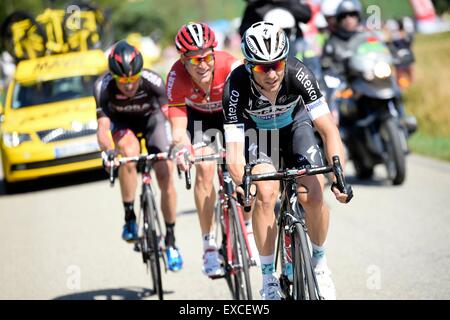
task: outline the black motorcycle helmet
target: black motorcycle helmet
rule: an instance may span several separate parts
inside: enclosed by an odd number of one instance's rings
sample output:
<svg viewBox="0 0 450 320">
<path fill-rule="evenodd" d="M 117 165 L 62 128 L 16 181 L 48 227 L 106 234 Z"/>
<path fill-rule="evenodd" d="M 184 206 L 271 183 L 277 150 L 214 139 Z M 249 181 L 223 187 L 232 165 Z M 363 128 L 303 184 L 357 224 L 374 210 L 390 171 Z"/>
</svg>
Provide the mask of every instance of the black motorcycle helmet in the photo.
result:
<svg viewBox="0 0 450 320">
<path fill-rule="evenodd" d="M 143 65 L 143 61 L 142 54 L 133 46 L 128 43 L 124 40 L 119 40 L 113 47 L 110 54 L 108 59 L 109 69 L 112 74 L 119 76 L 129 76 L 137 74 L 142 70 Z"/>
<path fill-rule="evenodd" d="M 343 0 L 339 5 L 336 10 L 336 14 L 337 20 L 340 20 L 346 14 L 352 13 L 357 15 L 360 20 L 361 18 L 362 7 L 360 1 L 358 0 Z"/>
</svg>

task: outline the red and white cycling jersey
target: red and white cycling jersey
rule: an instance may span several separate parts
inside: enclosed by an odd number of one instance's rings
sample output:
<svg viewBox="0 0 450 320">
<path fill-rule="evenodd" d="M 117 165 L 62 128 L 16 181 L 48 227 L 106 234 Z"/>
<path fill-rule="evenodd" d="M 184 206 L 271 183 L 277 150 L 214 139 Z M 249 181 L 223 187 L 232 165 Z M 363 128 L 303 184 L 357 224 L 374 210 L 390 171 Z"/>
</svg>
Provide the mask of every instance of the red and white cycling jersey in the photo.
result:
<svg viewBox="0 0 450 320">
<path fill-rule="evenodd" d="M 166 90 L 169 102 L 169 117 L 178 116 L 187 116 L 186 106 L 192 108 L 199 112 L 210 113 L 222 112 L 222 94 L 227 77 L 234 68 L 242 63 L 227 52 L 221 51 L 215 51 L 214 75 L 208 98 L 206 92 L 194 82 L 180 60 L 177 61 L 172 67 L 167 78 Z"/>
</svg>

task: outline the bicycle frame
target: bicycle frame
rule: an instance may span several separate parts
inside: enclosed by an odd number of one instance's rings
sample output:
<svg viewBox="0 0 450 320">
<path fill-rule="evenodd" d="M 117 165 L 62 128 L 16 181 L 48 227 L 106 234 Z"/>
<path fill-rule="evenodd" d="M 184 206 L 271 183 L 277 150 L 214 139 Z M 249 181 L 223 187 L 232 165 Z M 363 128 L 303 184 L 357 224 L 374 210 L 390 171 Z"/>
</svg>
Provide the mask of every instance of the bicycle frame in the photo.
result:
<svg viewBox="0 0 450 320">
<path fill-rule="evenodd" d="M 148 217 L 145 213 L 144 215 L 143 206 L 146 194 L 150 196 L 148 198 L 152 200 L 148 205 L 152 206 L 154 210 L 156 219 L 156 227 L 160 236 L 159 243 L 158 242 L 159 248 L 157 249 L 163 252 L 163 248 L 162 244 L 164 241 L 164 237 L 162 231 L 163 230 L 161 224 L 160 219 L 154 197 L 155 193 L 153 191 L 152 184 L 151 169 L 152 169 L 150 161 L 146 161 L 143 169 L 141 175 L 141 181 L 142 183 L 141 188 L 140 201 L 141 207 L 140 209 L 141 215 L 139 219 L 138 228 L 142 217 L 144 228 L 150 226 L 150 221 L 148 221 Z M 165 272 L 167 272 L 167 263 L 165 255 L 161 255 L 164 265 Z"/>
<path fill-rule="evenodd" d="M 227 236 L 230 234 L 229 211 L 228 202 L 229 204 L 229 198 L 233 196 L 234 190 L 232 179 L 230 174 L 226 168 L 226 164 L 218 164 L 218 168 L 217 171 L 219 179 L 219 195 L 220 203 L 223 207 L 222 211 L 224 215 L 223 219 L 224 219 L 226 223 L 227 247 L 226 257 L 228 265 L 232 266 L 232 272 L 234 272 L 233 259 L 231 243 L 231 237 Z M 239 223 L 241 228 L 244 232 L 243 233 L 247 251 L 249 258 L 250 256 L 251 265 L 254 265 L 253 259 L 253 254 L 250 247 L 247 235 L 246 230 L 242 209 L 239 205 L 237 208 L 238 217 L 235 217 Z"/>
<path fill-rule="evenodd" d="M 276 253 L 281 253 L 275 255 L 275 266 L 278 266 L 278 260 L 280 257 L 280 264 L 281 270 L 285 270 L 285 266 L 287 259 L 287 252 L 285 247 L 284 238 L 286 236 L 290 237 L 292 251 L 297 249 L 294 245 L 295 232 L 296 234 L 298 232 L 297 228 L 302 228 L 304 231 L 306 236 L 304 245 L 310 253 L 307 232 L 307 228 L 304 214 L 304 210 L 297 198 L 297 184 L 295 179 L 290 179 L 288 180 L 282 180 L 282 184 L 280 200 L 281 203 L 278 218 L 277 217 L 278 232 L 276 248 Z M 281 271 L 280 284 L 282 289 L 288 298 L 298 296 L 298 288 L 293 288 L 291 296 L 289 288 L 291 284 L 285 275 Z M 317 297 L 321 296 L 319 287 L 314 273 L 312 271 L 311 275 L 314 281 Z M 291 252 L 291 257 L 295 255 Z"/>
<path fill-rule="evenodd" d="M 223 151 L 216 154 L 197 157 L 195 162 L 206 161 L 221 161 L 217 165 L 217 172 L 219 181 L 218 200 L 216 207 L 216 226 L 217 224 L 216 232 L 218 232 L 220 224 L 223 233 L 222 238 L 221 253 L 224 259 L 224 263 L 225 275 L 214 278 L 225 278 L 232 294 L 234 299 L 241 299 L 241 292 L 244 298 L 252 299 L 250 282 L 248 270 L 251 265 L 255 265 L 249 243 L 246 230 L 242 208 L 237 203 L 234 193 L 234 188 L 231 176 L 225 164 L 225 154 Z M 246 253 L 234 253 L 239 248 Z M 235 282 L 232 281 L 232 276 L 235 276 Z M 243 281 L 241 277 L 245 277 L 245 284 Z"/>
</svg>

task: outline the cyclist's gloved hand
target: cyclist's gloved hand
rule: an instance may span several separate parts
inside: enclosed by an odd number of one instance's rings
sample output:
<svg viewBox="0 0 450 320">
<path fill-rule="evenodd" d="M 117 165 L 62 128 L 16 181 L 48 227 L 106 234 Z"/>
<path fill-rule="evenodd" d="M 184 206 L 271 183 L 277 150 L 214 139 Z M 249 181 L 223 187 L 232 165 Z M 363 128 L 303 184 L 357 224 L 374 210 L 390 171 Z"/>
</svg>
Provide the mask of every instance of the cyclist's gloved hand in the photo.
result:
<svg viewBox="0 0 450 320">
<path fill-rule="evenodd" d="M 334 193 L 337 200 L 342 203 L 348 203 L 353 197 L 353 193 L 351 185 L 347 184 L 346 183 L 345 190 L 339 190 L 338 184 L 335 182 L 333 182 L 331 186 L 331 189 L 333 193 Z"/>
<path fill-rule="evenodd" d="M 119 164 L 117 158 L 118 153 L 117 151 L 113 149 L 114 150 L 109 150 L 102 152 L 102 164 L 105 169 L 108 173 L 111 166 L 111 161 L 114 161 L 114 166 L 118 166 Z"/>
<path fill-rule="evenodd" d="M 176 163 L 180 171 L 185 171 L 189 170 L 190 166 L 190 162 L 189 160 L 190 154 L 189 150 L 185 147 L 175 153 Z"/>
<path fill-rule="evenodd" d="M 236 199 L 241 206 L 244 206 L 244 184 L 241 184 L 236 187 Z M 252 184 L 250 187 L 250 199 L 252 203 L 253 201 L 256 196 L 257 191 L 256 186 L 257 185 Z"/>
</svg>

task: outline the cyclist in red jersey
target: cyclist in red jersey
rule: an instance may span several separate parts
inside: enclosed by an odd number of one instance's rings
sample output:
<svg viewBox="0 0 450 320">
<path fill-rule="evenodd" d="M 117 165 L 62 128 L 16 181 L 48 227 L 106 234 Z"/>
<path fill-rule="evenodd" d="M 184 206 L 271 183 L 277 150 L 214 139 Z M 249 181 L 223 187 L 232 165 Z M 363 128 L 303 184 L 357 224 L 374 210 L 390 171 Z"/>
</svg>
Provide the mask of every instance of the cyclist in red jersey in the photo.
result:
<svg viewBox="0 0 450 320">
<path fill-rule="evenodd" d="M 227 52 L 213 50 L 217 44 L 213 30 L 205 23 L 190 23 L 181 27 L 177 34 L 175 41 L 177 49 L 180 54 L 180 59 L 174 63 L 168 75 L 166 86 L 169 103 L 169 117 L 172 128 L 173 144 L 181 146 L 181 150 L 177 153 L 177 164 L 181 170 L 188 170 L 184 158 L 185 151 L 195 155 L 210 154 L 214 152 L 212 145 L 218 133 L 223 146 L 222 95 L 226 79 L 232 70 L 242 63 Z M 214 218 L 215 192 L 213 184 L 216 164 L 212 162 L 196 163 L 196 173 L 194 191 L 195 203 L 198 214 L 203 241 L 203 272 L 208 276 L 213 277 L 223 274 L 219 259 L 218 250 L 214 235 Z M 252 237 L 251 219 L 246 220 L 248 234 Z M 252 249 L 256 250 L 256 245 L 252 245 Z"/>
</svg>

